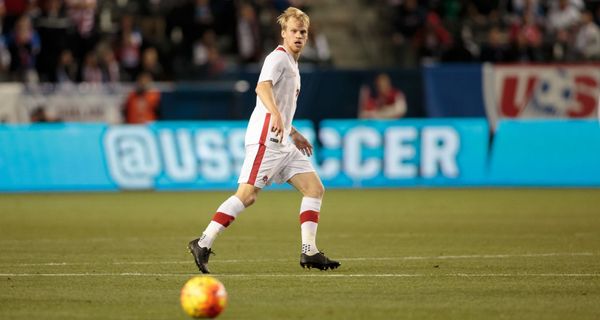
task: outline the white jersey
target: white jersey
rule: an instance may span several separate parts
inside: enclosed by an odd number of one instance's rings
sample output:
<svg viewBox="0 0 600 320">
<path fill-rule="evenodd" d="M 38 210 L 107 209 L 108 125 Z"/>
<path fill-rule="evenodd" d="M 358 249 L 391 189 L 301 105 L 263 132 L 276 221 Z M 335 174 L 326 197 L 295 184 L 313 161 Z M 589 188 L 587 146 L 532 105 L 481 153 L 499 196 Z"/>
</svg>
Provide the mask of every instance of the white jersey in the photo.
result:
<svg viewBox="0 0 600 320">
<path fill-rule="evenodd" d="M 289 148 L 293 145 L 289 137 L 291 130 L 293 118 L 296 110 L 297 100 L 300 90 L 300 76 L 298 67 L 298 63 L 294 60 L 293 56 L 286 51 L 283 46 L 278 46 L 275 50 L 266 57 L 258 80 L 259 83 L 265 81 L 272 81 L 273 87 L 273 92 L 276 105 L 281 115 L 284 129 L 282 142 L 274 133 L 270 131 L 270 113 L 257 95 L 256 105 L 248 123 L 245 139 L 245 145 L 259 144 L 268 146 L 269 148 L 284 149 Z"/>
</svg>

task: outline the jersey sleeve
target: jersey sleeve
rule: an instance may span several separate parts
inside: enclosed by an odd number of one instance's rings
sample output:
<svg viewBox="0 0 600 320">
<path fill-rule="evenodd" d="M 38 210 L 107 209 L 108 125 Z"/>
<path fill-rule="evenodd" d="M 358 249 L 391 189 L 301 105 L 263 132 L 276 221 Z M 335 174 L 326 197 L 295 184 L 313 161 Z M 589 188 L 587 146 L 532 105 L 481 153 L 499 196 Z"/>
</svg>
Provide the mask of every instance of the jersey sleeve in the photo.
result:
<svg viewBox="0 0 600 320">
<path fill-rule="evenodd" d="M 284 67 L 286 62 L 286 58 L 285 54 L 275 52 L 266 56 L 258 81 L 259 83 L 265 81 L 272 81 L 273 85 L 277 83 L 283 73 Z"/>
</svg>

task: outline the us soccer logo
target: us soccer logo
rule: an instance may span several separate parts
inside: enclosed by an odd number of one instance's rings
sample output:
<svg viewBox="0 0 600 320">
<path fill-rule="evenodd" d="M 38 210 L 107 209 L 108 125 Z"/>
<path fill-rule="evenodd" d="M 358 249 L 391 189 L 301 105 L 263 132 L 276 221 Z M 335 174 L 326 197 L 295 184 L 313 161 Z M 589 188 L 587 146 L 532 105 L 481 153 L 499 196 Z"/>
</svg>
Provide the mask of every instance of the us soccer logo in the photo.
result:
<svg viewBox="0 0 600 320">
<path fill-rule="evenodd" d="M 600 92 L 600 65 L 568 65 L 562 66 L 540 65 L 489 65 L 484 68 L 484 87 L 486 110 L 488 117 L 493 125 L 502 118 L 593 118 L 597 116 L 598 96 Z"/>
</svg>

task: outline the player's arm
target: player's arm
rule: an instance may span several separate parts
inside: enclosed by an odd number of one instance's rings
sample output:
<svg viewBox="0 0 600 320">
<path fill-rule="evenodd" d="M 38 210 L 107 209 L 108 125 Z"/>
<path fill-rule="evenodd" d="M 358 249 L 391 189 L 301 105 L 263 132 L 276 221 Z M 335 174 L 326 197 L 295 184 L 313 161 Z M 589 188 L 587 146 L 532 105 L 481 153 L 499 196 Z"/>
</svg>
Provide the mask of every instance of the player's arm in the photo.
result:
<svg viewBox="0 0 600 320">
<path fill-rule="evenodd" d="M 263 81 L 258 83 L 255 90 L 257 95 L 263 104 L 268 110 L 271 115 L 270 126 L 271 132 L 276 132 L 276 135 L 283 139 L 283 135 L 284 127 L 280 113 L 276 105 L 274 96 L 273 91 L 273 85 L 272 81 Z"/>
<path fill-rule="evenodd" d="M 313 153 L 313 147 L 309 141 L 294 127 L 291 128 L 290 136 L 292 140 L 298 149 L 305 155 L 310 157 Z"/>
<path fill-rule="evenodd" d="M 397 92 L 394 103 L 385 106 L 380 110 L 378 114 L 380 118 L 400 118 L 404 116 L 407 110 L 406 100 L 403 94 Z"/>
</svg>

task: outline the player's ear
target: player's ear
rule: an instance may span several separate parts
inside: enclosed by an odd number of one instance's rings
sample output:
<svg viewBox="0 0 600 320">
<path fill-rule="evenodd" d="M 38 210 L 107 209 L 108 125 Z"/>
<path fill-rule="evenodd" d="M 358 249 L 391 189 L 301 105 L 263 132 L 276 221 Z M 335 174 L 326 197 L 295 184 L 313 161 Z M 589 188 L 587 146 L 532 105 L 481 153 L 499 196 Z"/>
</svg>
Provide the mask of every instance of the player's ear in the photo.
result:
<svg viewBox="0 0 600 320">
<path fill-rule="evenodd" d="M 285 29 L 282 29 L 281 32 L 281 37 L 284 38 L 285 38 Z"/>
</svg>

